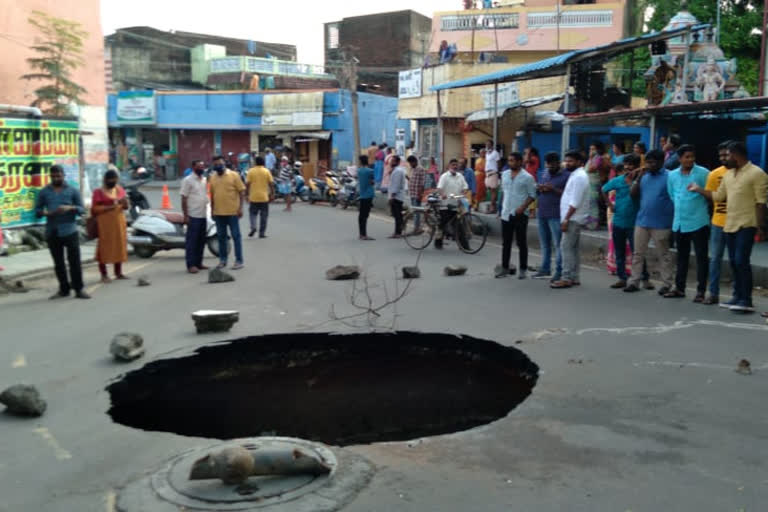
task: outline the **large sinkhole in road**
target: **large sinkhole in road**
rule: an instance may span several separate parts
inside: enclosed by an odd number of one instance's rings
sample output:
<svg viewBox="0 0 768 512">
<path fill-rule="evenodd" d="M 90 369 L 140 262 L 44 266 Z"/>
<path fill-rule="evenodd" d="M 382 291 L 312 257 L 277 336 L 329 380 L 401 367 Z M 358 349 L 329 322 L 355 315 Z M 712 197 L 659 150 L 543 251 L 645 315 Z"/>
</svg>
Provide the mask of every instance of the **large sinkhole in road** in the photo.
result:
<svg viewBox="0 0 768 512">
<path fill-rule="evenodd" d="M 255 336 L 203 347 L 188 357 L 158 360 L 129 373 L 108 387 L 112 403 L 109 414 L 117 423 L 146 430 L 171 432 L 182 435 L 226 439 L 263 435 L 297 437 L 341 446 L 353 444 L 403 440 L 470 429 L 504 417 L 530 394 L 538 376 L 538 366 L 518 349 L 466 336 L 409 332 L 363 334 L 336 334 L 314 333 Z"/>
</svg>

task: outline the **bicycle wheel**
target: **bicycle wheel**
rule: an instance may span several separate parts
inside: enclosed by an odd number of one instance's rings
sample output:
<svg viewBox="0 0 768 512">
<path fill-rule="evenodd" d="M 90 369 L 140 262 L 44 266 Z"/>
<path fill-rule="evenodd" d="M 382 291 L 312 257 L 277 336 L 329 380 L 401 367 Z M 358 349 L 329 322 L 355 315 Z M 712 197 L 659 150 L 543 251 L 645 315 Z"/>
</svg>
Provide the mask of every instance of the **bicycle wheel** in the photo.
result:
<svg viewBox="0 0 768 512">
<path fill-rule="evenodd" d="M 474 254 L 480 251 L 485 245 L 487 238 L 488 230 L 487 226 L 482 219 L 470 213 L 467 213 L 462 216 L 455 219 L 454 224 L 456 232 L 457 245 L 461 251 L 470 254 Z"/>
<path fill-rule="evenodd" d="M 430 212 L 426 211 L 419 212 L 421 215 L 421 222 L 419 231 L 415 230 L 416 212 L 410 211 L 405 215 L 403 223 L 403 237 L 408 246 L 414 249 L 419 250 L 427 248 L 434 238 L 436 227 L 436 223 L 434 218 Z"/>
</svg>

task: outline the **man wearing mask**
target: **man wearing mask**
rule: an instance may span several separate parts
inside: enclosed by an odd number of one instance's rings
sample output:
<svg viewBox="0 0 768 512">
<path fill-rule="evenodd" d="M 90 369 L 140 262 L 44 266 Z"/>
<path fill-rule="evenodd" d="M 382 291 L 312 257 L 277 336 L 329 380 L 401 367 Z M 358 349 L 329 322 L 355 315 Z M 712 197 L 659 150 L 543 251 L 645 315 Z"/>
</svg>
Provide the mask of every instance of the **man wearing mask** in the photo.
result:
<svg viewBox="0 0 768 512">
<path fill-rule="evenodd" d="M 269 203 L 274 197 L 274 182 L 272 174 L 265 166 L 265 160 L 258 155 L 255 160 L 255 166 L 249 170 L 246 179 L 246 195 L 249 201 L 250 232 L 248 236 L 253 237 L 257 230 L 256 218 L 260 216 L 260 220 L 258 228 L 259 238 L 266 238 L 266 233 L 269 211 Z"/>
<path fill-rule="evenodd" d="M 441 197 L 445 200 L 452 196 L 462 196 L 468 190 L 468 186 L 462 174 L 458 173 L 458 160 L 452 159 L 449 163 L 448 171 L 442 174 L 437 187 Z M 451 219 L 455 215 L 455 211 L 447 210 L 440 210 L 440 223 L 435 242 L 435 246 L 438 250 L 443 248 L 443 242 L 444 228 Z"/>
<path fill-rule="evenodd" d="M 491 204 L 491 213 L 496 213 L 497 198 L 499 185 L 500 185 L 499 170 L 500 153 L 493 147 L 493 141 L 489 140 L 486 145 L 485 166 L 485 183 L 491 194 L 490 200 Z"/>
<path fill-rule="evenodd" d="M 189 273 L 195 274 L 208 268 L 203 263 L 203 254 L 206 241 L 208 200 L 207 193 L 207 181 L 204 176 L 205 164 L 202 160 L 194 160 L 192 167 L 192 173 L 181 181 L 181 202 L 184 219 L 187 228 L 185 238 L 186 265 Z"/>
<path fill-rule="evenodd" d="M 85 211 L 79 191 L 66 183 L 63 168 L 59 165 L 53 165 L 50 169 L 50 183 L 41 190 L 36 199 L 35 209 L 37 218 L 46 217 L 46 233 L 49 250 L 54 261 L 56 274 L 59 284 L 59 291 L 49 299 L 57 299 L 69 296 L 74 288 L 76 298 L 83 299 L 91 299 L 84 289 L 78 232 L 76 222 L 77 215 L 84 215 Z M 67 269 L 64 258 L 65 249 L 69 266 L 70 281 L 67 277 Z"/>
<path fill-rule="evenodd" d="M 232 269 L 237 270 L 244 268 L 243 259 L 242 244 L 239 221 L 243 214 L 243 207 L 245 186 L 238 173 L 226 168 L 223 156 L 216 156 L 213 160 L 213 173 L 210 178 L 211 204 L 214 219 L 216 223 L 219 246 L 219 255 L 220 261 L 218 268 L 226 267 L 228 258 L 227 249 L 227 230 L 229 229 L 233 241 L 235 253 L 235 262 Z"/>
<path fill-rule="evenodd" d="M 752 297 L 752 272 L 750 259 L 756 233 L 765 236 L 766 224 L 766 198 L 768 194 L 768 175 L 761 169 L 750 162 L 748 158 L 746 145 L 741 142 L 731 142 L 728 147 L 727 170 L 717 191 L 711 192 L 702 188 L 694 182 L 689 185 L 689 190 L 701 194 L 715 202 L 727 202 L 727 213 L 724 230 L 723 229 L 732 270 L 734 285 L 734 295 L 731 300 L 719 305 L 737 313 L 754 313 Z"/>
<path fill-rule="evenodd" d="M 660 266 L 659 270 L 663 284 L 658 293 L 663 296 L 671 290 L 673 274 L 673 264 L 670 249 L 671 229 L 673 224 L 674 206 L 668 192 L 667 182 L 669 173 L 663 166 L 664 153 L 660 150 L 651 150 L 646 154 L 645 167 L 636 173 L 630 191 L 631 196 L 639 200 L 639 209 L 636 219 L 634 234 L 634 249 L 632 263 L 632 276 L 628 286 L 623 290 L 630 293 L 639 291 L 640 281 L 643 277 L 643 268 L 649 249 L 650 239 L 654 241 Z"/>
<path fill-rule="evenodd" d="M 663 167 L 667 170 L 674 170 L 680 167 L 680 159 L 678 153 L 678 148 L 680 147 L 681 141 L 680 136 L 676 134 L 673 134 L 668 137 L 666 142 L 662 147 L 665 152 L 665 159 Z"/>
</svg>

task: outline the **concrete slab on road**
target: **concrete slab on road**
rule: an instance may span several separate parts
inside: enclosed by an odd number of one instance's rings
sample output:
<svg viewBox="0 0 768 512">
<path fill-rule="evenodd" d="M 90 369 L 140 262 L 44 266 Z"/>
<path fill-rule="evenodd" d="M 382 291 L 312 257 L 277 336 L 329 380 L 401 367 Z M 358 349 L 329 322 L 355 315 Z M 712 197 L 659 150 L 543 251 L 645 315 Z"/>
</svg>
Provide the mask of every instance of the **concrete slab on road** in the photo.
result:
<svg viewBox="0 0 768 512">
<path fill-rule="evenodd" d="M 500 247 L 493 240 L 480 254 L 465 255 L 449 244 L 444 251 L 424 250 L 420 262 L 422 276 L 398 305 L 397 327 L 402 330 L 463 333 L 519 348 L 542 368 L 531 396 L 502 420 L 468 431 L 405 442 L 381 443 L 348 447 L 377 465 L 377 474 L 344 511 L 498 511 L 507 510 L 567 511 L 682 511 L 763 510 L 768 494 L 764 400 L 768 377 L 768 327 L 756 316 L 739 316 L 722 309 L 660 298 L 654 293 L 625 294 L 607 289 L 612 280 L 604 271 L 583 270 L 581 287 L 554 292 L 542 281 L 492 278 Z M 154 284 L 146 289 L 125 281 L 96 287 L 91 301 L 47 301 L 55 282 L 43 282 L 28 294 L 0 297 L 0 389 L 20 381 L 37 385 L 50 406 L 44 417 L 24 420 L 0 413 L 0 511 L 65 511 L 112 510 L 119 488 L 187 449 L 212 444 L 213 440 L 132 429 L 112 422 L 106 412 L 111 404 L 105 387 L 123 374 L 158 358 L 173 358 L 209 343 L 255 334 L 306 331 L 351 331 L 328 317 L 330 304 L 341 314 L 349 310 L 349 283 L 325 281 L 324 270 L 336 264 L 358 264 L 363 268 L 378 300 L 400 266 L 412 264 L 418 255 L 400 240 L 386 240 L 392 223 L 378 214 L 369 223 L 374 242 L 357 241 L 356 212 L 299 204 L 291 214 L 273 207 L 267 239 L 244 239 L 246 269 L 234 272 L 235 283 L 208 285 L 205 276 L 185 273 L 182 251 L 169 252 L 147 260 L 130 260 L 127 271 L 147 275 Z M 196 335 L 189 314 L 197 309 L 239 309 L 241 321 L 226 335 Z M 114 333 L 127 330 L 143 333 L 148 354 L 143 360 L 117 365 L 108 356 L 108 344 Z M 468 274 L 454 279 L 441 276 L 447 264 L 467 264 Z M 746 377 L 733 371 L 742 357 L 751 361 L 754 373 Z M 760 310 L 768 307 L 764 298 L 757 299 Z M 96 276 L 91 268 L 86 278 L 92 284 Z"/>
</svg>

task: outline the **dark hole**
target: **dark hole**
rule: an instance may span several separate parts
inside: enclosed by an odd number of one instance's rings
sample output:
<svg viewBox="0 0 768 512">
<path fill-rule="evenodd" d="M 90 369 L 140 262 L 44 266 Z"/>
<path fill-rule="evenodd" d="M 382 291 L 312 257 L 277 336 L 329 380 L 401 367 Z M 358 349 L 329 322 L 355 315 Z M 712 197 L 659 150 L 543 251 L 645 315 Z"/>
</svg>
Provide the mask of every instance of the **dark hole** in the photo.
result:
<svg viewBox="0 0 768 512">
<path fill-rule="evenodd" d="M 431 333 L 400 332 L 350 335 L 315 333 L 259 336 L 203 347 L 189 357 L 156 361 L 130 373 L 108 387 L 112 403 L 109 414 L 118 423 L 137 428 L 193 436 L 226 439 L 263 435 L 291 436 L 338 445 L 403 440 L 458 431 L 489 423 L 505 416 L 530 394 L 538 376 L 538 366 L 518 349 L 475 338 Z"/>
</svg>

